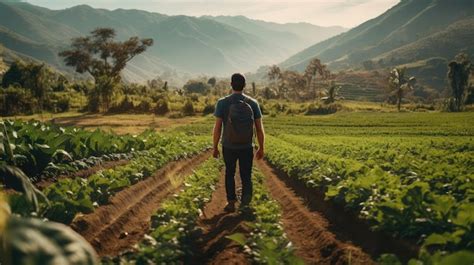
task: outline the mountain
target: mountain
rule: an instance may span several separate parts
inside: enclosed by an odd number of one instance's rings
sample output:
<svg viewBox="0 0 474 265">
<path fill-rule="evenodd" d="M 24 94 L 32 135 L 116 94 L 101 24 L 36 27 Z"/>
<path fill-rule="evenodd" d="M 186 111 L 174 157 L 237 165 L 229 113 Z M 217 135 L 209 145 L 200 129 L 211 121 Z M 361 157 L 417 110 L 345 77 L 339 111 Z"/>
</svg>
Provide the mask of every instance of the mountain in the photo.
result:
<svg viewBox="0 0 474 265">
<path fill-rule="evenodd" d="M 133 36 L 154 38 L 155 44 L 145 53 L 132 60 L 124 73 L 125 77 L 131 81 L 141 81 L 155 77 L 161 72 L 174 70 L 184 73 L 218 75 L 227 75 L 235 71 L 245 72 L 255 70 L 261 65 L 277 63 L 307 46 L 313 41 L 332 36 L 342 31 L 339 27 L 323 28 L 308 24 L 276 24 L 239 17 L 240 20 L 258 25 L 259 29 L 251 30 L 238 23 L 224 23 L 225 17 L 218 18 L 181 16 L 171 16 L 139 10 L 131 10 L 117 9 L 112 11 L 83 5 L 61 10 L 52 10 L 22 2 L 6 2 L 0 0 L 0 42 L 6 50 L 23 58 L 31 58 L 44 61 L 60 69 L 72 70 L 64 66 L 61 58 L 57 54 L 68 47 L 71 38 L 87 35 L 91 31 L 98 27 L 111 27 L 117 30 L 117 39 L 123 40 Z"/>
<path fill-rule="evenodd" d="M 4 49 L 2 45 L 0 45 L 0 75 L 4 74 L 6 72 L 7 68 L 7 66 L 3 59 L 5 55 L 3 54 L 5 53 Z"/>
<path fill-rule="evenodd" d="M 464 50 L 474 55 L 474 1 L 470 0 L 404 0 L 381 15 L 352 29 L 347 32 L 318 43 L 292 56 L 283 62 L 280 66 L 293 69 L 303 70 L 309 61 L 315 57 L 320 58 L 323 62 L 328 63 L 330 68 L 334 70 L 339 70 L 360 67 L 364 61 L 371 60 L 375 63 L 385 67 L 398 65 L 418 63 L 434 63 L 439 66 L 439 60 L 429 60 L 433 58 L 443 57 L 446 61 L 451 59 L 458 53 Z"/>
<path fill-rule="evenodd" d="M 242 16 L 204 16 L 204 18 L 211 19 L 239 29 L 247 33 L 264 38 L 279 46 L 281 49 L 289 52 L 294 51 L 299 51 L 315 43 L 319 42 L 346 31 L 348 29 L 338 26 L 326 27 L 322 27 L 306 23 L 287 23 L 283 24 L 252 19 Z"/>
</svg>

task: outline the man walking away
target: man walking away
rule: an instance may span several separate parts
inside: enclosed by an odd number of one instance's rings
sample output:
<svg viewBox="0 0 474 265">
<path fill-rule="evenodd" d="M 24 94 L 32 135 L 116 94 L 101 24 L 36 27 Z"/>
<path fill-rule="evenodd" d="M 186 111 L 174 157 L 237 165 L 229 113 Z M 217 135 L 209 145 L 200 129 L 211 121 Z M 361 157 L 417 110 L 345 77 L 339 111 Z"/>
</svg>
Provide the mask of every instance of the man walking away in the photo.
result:
<svg viewBox="0 0 474 265">
<path fill-rule="evenodd" d="M 231 78 L 232 94 L 218 100 L 214 115 L 216 118 L 213 134 L 213 157 L 218 158 L 220 154 L 218 147 L 222 132 L 222 151 L 225 164 L 225 183 L 228 203 L 225 208 L 226 211 L 234 211 L 237 199 L 235 189 L 235 184 L 234 177 L 236 169 L 236 163 L 239 162 L 240 175 L 242 184 L 242 188 L 241 207 L 245 207 L 251 202 L 252 196 L 252 183 L 251 178 L 253 162 L 253 134 L 255 129 L 259 147 L 256 153 L 256 159 L 262 159 L 264 155 L 264 142 L 265 138 L 262 120 L 262 114 L 258 102 L 254 99 L 244 94 L 243 91 L 246 85 L 245 77 L 241 74 L 235 73 Z"/>
</svg>

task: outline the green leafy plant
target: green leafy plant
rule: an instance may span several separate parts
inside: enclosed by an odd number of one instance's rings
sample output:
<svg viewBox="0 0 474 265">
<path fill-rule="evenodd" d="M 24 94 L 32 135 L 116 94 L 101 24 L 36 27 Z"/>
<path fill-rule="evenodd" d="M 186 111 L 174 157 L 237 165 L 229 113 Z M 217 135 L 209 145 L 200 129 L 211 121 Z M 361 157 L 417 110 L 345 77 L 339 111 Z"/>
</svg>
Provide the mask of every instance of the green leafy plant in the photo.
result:
<svg viewBox="0 0 474 265">
<path fill-rule="evenodd" d="M 38 219 L 30 218 L 23 218 L 12 216 L 7 217 L 6 215 L 0 217 L 6 222 L 4 226 L 0 226 L 0 262 L 7 265 L 20 264 L 74 264 L 89 265 L 98 264 L 97 255 L 88 242 L 70 228 L 61 224 L 50 222 L 45 222 Z"/>
</svg>

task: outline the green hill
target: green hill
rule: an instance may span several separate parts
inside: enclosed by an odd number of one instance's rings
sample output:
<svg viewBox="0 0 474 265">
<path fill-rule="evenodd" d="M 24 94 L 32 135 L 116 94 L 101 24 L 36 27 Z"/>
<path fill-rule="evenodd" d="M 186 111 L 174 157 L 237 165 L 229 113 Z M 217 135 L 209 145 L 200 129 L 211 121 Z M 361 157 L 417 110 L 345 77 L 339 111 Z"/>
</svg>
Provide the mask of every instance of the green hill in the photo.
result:
<svg viewBox="0 0 474 265">
<path fill-rule="evenodd" d="M 464 51 L 470 54 L 474 54 L 474 17 L 461 20 L 454 23 L 442 30 L 428 36 L 382 54 L 374 58 L 375 62 L 381 60 L 396 65 L 414 61 L 424 60 L 428 58 L 439 56 L 450 59 L 455 57 L 460 51 Z"/>
<path fill-rule="evenodd" d="M 312 46 L 292 56 L 282 63 L 283 67 L 302 70 L 312 58 L 317 57 L 329 64 L 332 69 L 345 69 L 358 67 L 366 60 L 384 59 L 384 63 L 388 63 L 393 65 L 410 63 L 415 60 L 424 60 L 434 57 L 452 58 L 453 54 L 463 50 L 472 50 L 473 46 L 472 30 L 473 26 L 471 18 L 474 14 L 474 0 L 404 0 L 379 16 L 360 25 L 347 32 Z"/>
<path fill-rule="evenodd" d="M 261 27 L 260 32 L 251 32 L 239 26 L 204 17 L 170 16 L 138 10 L 128 10 L 120 9 L 114 10 L 96 9 L 86 5 L 82 5 L 62 10 L 52 10 L 25 3 L 0 2 L 0 44 L 20 56 L 24 56 L 47 62 L 61 69 L 66 69 L 56 54 L 67 47 L 71 38 L 85 35 L 97 27 L 115 27 L 119 40 L 133 36 L 150 37 L 155 40 L 155 45 L 144 54 L 133 60 L 125 72 L 126 76 L 135 82 L 155 77 L 160 72 L 172 70 L 196 74 L 226 75 L 236 71 L 245 72 L 255 70 L 261 65 L 277 63 L 307 45 L 308 41 L 299 37 L 296 32 L 305 32 L 309 28 L 320 28 L 309 24 L 282 25 L 277 31 L 278 26 Z M 321 38 L 339 33 L 341 28 L 321 28 Z M 290 46 L 274 41 L 279 38 L 294 43 Z M 264 26 L 266 22 L 258 22 Z"/>
</svg>

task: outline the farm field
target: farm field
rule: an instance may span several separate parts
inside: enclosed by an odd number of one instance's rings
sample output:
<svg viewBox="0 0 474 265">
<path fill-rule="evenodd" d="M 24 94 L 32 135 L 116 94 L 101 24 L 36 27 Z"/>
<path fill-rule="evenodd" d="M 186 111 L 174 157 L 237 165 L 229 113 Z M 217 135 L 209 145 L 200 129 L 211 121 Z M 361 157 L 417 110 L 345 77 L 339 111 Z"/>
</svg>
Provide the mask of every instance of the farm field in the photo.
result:
<svg viewBox="0 0 474 265">
<path fill-rule="evenodd" d="M 402 264 L 472 264 L 474 260 L 474 136 L 473 113 L 374 113 L 356 112 L 322 116 L 288 116 L 264 117 L 264 123 L 267 134 L 266 159 L 255 163 L 253 200 L 250 209 L 230 213 L 224 212 L 225 192 L 221 161 L 210 158 L 212 118 L 197 118 L 174 125 L 161 132 L 146 129 L 146 123 L 134 136 L 82 129 L 87 120 L 75 127 L 36 122 L 5 121 L 2 136 L 2 171 L 9 173 L 2 178 L 11 211 L 26 219 L 40 217 L 68 225 L 89 242 L 104 264 L 150 263 L 183 264 L 225 264 L 232 261 L 241 264 Z M 110 119 L 109 123 L 120 132 L 120 127 L 134 127 L 124 121 Z M 19 231 L 7 231 L 6 235 L 16 239 Z M 26 242 L 13 240 L 12 250 Z M 19 263 L 29 253 L 14 256 Z M 58 246 L 59 239 L 48 239 L 49 243 Z M 12 190 L 30 190 L 23 195 Z M 74 257 L 65 252 L 64 259 Z M 6 219 L 7 224 L 17 217 Z"/>
<path fill-rule="evenodd" d="M 5 119 L 21 120 L 25 121 L 34 120 L 45 122 L 52 122 L 58 125 L 65 126 L 73 126 L 82 128 L 90 131 L 99 128 L 104 131 L 111 131 L 118 134 L 139 134 L 145 130 L 150 129 L 158 131 L 168 130 L 185 124 L 202 121 L 205 118 L 201 116 L 190 116 L 177 119 L 173 119 L 165 117 L 158 116 L 151 114 L 87 114 L 75 112 L 68 112 L 66 113 L 52 114 L 50 113 L 21 116 L 8 117 Z"/>
</svg>

